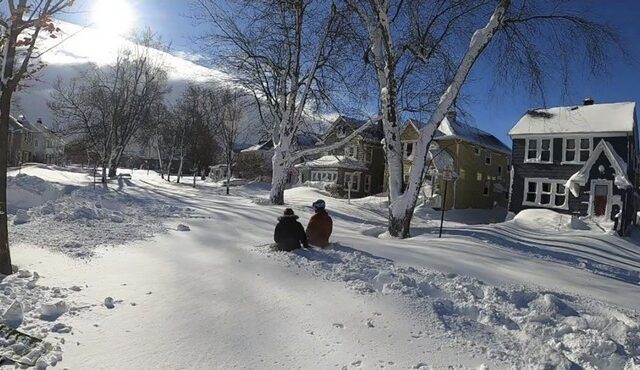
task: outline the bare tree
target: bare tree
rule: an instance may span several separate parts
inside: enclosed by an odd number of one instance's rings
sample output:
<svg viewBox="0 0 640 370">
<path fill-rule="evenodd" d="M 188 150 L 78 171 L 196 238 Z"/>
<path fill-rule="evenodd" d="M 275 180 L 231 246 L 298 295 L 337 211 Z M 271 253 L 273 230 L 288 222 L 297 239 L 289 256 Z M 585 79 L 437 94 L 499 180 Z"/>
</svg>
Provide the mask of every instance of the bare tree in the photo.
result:
<svg viewBox="0 0 640 370">
<path fill-rule="evenodd" d="M 149 48 L 151 39 L 147 36 L 141 40 L 142 44 L 129 49 L 120 50 L 114 64 L 104 67 L 92 66 L 68 82 L 58 81 L 55 86 L 49 106 L 55 116 L 56 121 L 70 133 L 81 135 L 100 156 L 102 171 L 102 182 L 106 184 L 108 171 L 110 177 L 114 176 L 124 152 L 140 129 L 151 122 L 152 109 L 167 93 L 166 81 L 167 77 L 161 61 L 152 55 Z"/>
<path fill-rule="evenodd" d="M 304 127 L 305 112 L 310 109 L 318 109 L 331 103 L 331 93 L 347 80 L 343 71 L 343 61 L 352 55 L 348 48 L 348 37 L 344 37 L 345 9 L 340 9 L 334 4 L 327 6 L 326 2 L 317 0 L 274 1 L 270 0 L 244 1 L 194 0 L 197 10 L 196 19 L 213 27 L 213 33 L 203 38 L 207 45 L 217 45 L 215 52 L 220 55 L 235 77 L 235 83 L 246 89 L 255 97 L 263 122 L 267 123 L 274 145 L 272 181 L 270 200 L 273 204 L 283 204 L 288 172 L 294 164 L 305 156 L 327 151 L 332 148 L 318 148 L 302 151 L 295 145 L 297 135 Z M 331 147 L 336 148 L 346 144 L 369 126 L 364 125 L 355 132 Z"/>
<path fill-rule="evenodd" d="M 241 121 L 244 108 L 243 104 L 246 103 L 246 96 L 243 96 L 238 89 L 223 88 L 217 90 L 211 91 L 212 105 L 211 104 L 212 111 L 217 111 L 218 115 L 212 116 L 217 120 L 216 131 L 216 136 L 220 144 L 223 154 L 226 166 L 226 194 L 230 195 L 230 185 L 233 166 L 234 168 L 234 150 L 238 142 L 237 142 L 242 132 Z"/>
<path fill-rule="evenodd" d="M 8 0 L 0 3 L 0 44 L 2 48 L 1 59 L 0 94 L 0 273 L 7 275 L 12 274 L 12 269 L 8 238 L 7 215 L 6 178 L 7 177 L 8 131 L 13 94 L 19 88 L 21 81 L 39 70 L 44 65 L 38 62 L 41 54 L 37 52 L 37 45 L 42 41 L 42 37 L 55 37 L 60 30 L 53 24 L 53 17 L 71 5 L 74 1 L 68 0 Z"/>
<path fill-rule="evenodd" d="M 559 7 L 546 1 L 489 0 L 485 1 L 453 0 L 424 1 L 420 0 L 344 0 L 356 16 L 369 40 L 364 60 L 372 65 L 376 79 L 385 137 L 385 147 L 389 177 L 389 232 L 392 236 L 405 237 L 410 236 L 410 225 L 430 154 L 429 149 L 440 124 L 456 100 L 474 65 L 494 38 L 501 37 L 497 45 L 500 63 L 497 72 L 509 75 L 515 70 L 524 74 L 515 78 L 532 81 L 533 86 L 539 87 L 544 73 L 540 61 L 545 49 L 553 49 L 565 46 L 559 34 L 572 35 L 571 43 L 587 42 L 586 54 L 594 65 L 600 65 L 608 42 L 617 42 L 615 34 L 605 27 L 575 15 L 563 14 Z M 409 112 L 420 112 L 428 115 L 428 122 L 421 130 L 408 180 L 404 183 L 400 129 L 401 114 Z M 444 79 L 431 80 L 426 90 L 406 89 L 414 81 L 425 81 L 425 71 L 433 67 Z M 537 45 L 533 40 L 546 32 L 556 36 L 545 40 L 549 45 Z M 465 41 L 470 39 L 467 47 L 461 47 Z M 484 19 L 485 24 L 473 30 Z M 550 23 L 556 28 L 549 28 Z"/>
</svg>

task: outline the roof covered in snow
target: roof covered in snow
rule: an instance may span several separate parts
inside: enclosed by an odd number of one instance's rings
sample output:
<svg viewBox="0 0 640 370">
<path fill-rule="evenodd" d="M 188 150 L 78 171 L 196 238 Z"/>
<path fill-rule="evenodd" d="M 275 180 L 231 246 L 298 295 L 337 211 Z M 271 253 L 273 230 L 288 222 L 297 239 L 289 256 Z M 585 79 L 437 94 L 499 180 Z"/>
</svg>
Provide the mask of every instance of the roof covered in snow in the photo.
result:
<svg viewBox="0 0 640 370">
<path fill-rule="evenodd" d="M 384 135 L 382 130 L 382 126 L 380 121 L 376 121 L 371 125 L 360 133 L 360 135 L 364 140 L 375 143 L 379 143 L 383 139 Z M 345 124 L 350 127 L 354 130 L 356 130 L 364 125 L 370 121 L 340 115 L 328 130 L 326 135 L 328 135 L 337 127 L 341 124 Z"/>
<path fill-rule="evenodd" d="M 573 133 L 595 133 L 599 132 L 616 133 L 629 133 L 633 132 L 636 120 L 635 115 L 636 102 L 622 102 L 620 103 L 613 103 L 573 106 L 531 110 L 527 112 L 509 132 L 510 136 L 536 134 Z"/>
<path fill-rule="evenodd" d="M 328 155 L 317 159 L 299 164 L 294 167 L 301 168 L 342 168 L 356 170 L 367 170 L 368 168 L 364 163 L 355 159 L 349 157 L 338 155 Z"/>
<path fill-rule="evenodd" d="M 511 155 L 511 149 L 505 144 L 493 135 L 476 127 L 460 122 L 453 117 L 445 117 L 442 122 L 436 134 L 435 140 L 457 139 L 474 144 L 499 152 Z M 407 124 L 413 124 L 419 131 L 426 123 L 414 120 L 409 120 Z"/>
</svg>

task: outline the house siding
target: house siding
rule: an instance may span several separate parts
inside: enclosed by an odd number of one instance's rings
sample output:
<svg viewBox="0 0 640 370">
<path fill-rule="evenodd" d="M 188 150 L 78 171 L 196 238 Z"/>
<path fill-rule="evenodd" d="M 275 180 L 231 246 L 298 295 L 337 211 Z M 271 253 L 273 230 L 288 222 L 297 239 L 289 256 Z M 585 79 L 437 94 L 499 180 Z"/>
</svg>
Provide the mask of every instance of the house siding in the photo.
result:
<svg viewBox="0 0 640 370">
<path fill-rule="evenodd" d="M 525 190 L 525 178 L 544 178 L 562 180 L 567 180 L 582 168 L 583 164 L 562 164 L 562 138 L 553 138 L 553 163 L 546 164 L 530 163 L 525 163 L 526 139 L 513 139 L 513 179 L 509 210 L 516 213 L 528 208 L 542 208 L 533 206 L 523 205 Z M 593 142 L 594 149 L 602 139 L 610 143 L 615 152 L 628 164 L 635 163 L 634 155 L 635 151 L 634 140 L 627 136 L 618 137 L 594 137 Z M 568 209 L 550 208 L 558 212 L 583 216 L 588 216 L 591 190 L 591 182 L 589 181 L 581 189 L 580 195 L 576 197 L 569 193 L 568 197 Z M 590 170 L 590 180 L 597 179 L 614 180 L 614 173 L 606 156 L 603 152 Z M 613 185 L 613 195 L 619 195 L 626 206 L 624 208 L 625 220 L 630 219 L 635 212 L 635 207 L 629 207 L 630 203 L 624 199 L 630 196 L 630 191 L 622 190 Z M 635 166 L 629 164 L 627 174 L 630 179 L 635 179 Z M 602 165 L 607 169 L 602 175 L 597 168 Z"/>
</svg>

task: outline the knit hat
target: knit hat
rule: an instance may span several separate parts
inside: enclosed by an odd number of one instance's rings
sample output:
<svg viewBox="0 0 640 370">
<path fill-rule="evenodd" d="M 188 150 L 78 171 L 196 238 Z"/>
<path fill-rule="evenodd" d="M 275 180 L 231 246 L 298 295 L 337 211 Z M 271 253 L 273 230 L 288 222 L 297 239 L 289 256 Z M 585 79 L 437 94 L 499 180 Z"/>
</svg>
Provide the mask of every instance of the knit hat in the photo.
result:
<svg viewBox="0 0 640 370">
<path fill-rule="evenodd" d="M 321 199 L 317 200 L 312 204 L 312 205 L 315 210 L 318 210 L 325 209 L 326 205 L 325 201 Z"/>
<path fill-rule="evenodd" d="M 291 217 L 296 218 L 299 216 L 296 216 L 292 208 L 287 208 L 284 210 L 283 217 Z"/>
</svg>

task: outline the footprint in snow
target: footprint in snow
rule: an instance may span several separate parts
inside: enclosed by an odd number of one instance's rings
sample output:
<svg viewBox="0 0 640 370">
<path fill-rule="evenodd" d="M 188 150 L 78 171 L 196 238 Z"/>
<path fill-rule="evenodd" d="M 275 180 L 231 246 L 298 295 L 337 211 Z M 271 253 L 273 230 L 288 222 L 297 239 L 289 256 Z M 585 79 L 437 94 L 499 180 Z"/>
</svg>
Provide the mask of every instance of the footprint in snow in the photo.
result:
<svg viewBox="0 0 640 370">
<path fill-rule="evenodd" d="M 344 324 L 340 323 L 333 323 L 333 327 L 342 329 L 344 328 Z"/>
</svg>

